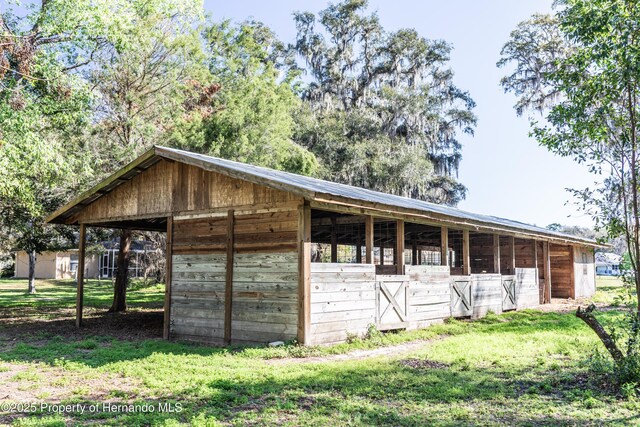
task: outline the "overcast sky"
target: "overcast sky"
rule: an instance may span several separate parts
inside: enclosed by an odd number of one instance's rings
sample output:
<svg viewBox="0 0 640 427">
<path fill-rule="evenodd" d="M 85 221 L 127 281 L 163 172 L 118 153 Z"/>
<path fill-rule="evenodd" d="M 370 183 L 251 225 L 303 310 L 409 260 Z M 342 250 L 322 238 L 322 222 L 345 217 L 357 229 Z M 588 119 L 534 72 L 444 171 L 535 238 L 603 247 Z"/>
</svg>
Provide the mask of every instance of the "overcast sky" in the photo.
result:
<svg viewBox="0 0 640 427">
<path fill-rule="evenodd" d="M 570 159 L 560 158 L 551 154 L 528 137 L 529 125 L 527 118 L 517 117 L 512 107 L 515 101 L 515 97 L 503 93 L 498 82 L 505 72 L 495 66 L 502 46 L 517 23 L 537 12 L 550 12 L 552 0 L 370 0 L 370 10 L 376 11 L 385 30 L 413 27 L 423 36 L 433 39 L 443 39 L 454 45 L 450 63 L 455 73 L 455 83 L 461 88 L 469 91 L 477 104 L 478 125 L 474 137 L 463 136 L 463 159 L 460 169 L 460 181 L 468 187 L 467 198 L 458 206 L 465 210 L 504 217 L 543 226 L 556 222 L 571 225 L 591 226 L 593 221 L 574 206 L 570 195 L 564 188 L 584 188 L 593 185 L 594 177 Z M 205 7 L 215 20 L 228 19 L 240 21 L 250 18 L 262 21 L 271 27 L 283 41 L 292 42 L 295 37 L 295 29 L 291 14 L 296 10 L 319 11 L 327 5 L 328 1 L 314 0 L 303 1 L 283 0 L 205 0 Z"/>
</svg>

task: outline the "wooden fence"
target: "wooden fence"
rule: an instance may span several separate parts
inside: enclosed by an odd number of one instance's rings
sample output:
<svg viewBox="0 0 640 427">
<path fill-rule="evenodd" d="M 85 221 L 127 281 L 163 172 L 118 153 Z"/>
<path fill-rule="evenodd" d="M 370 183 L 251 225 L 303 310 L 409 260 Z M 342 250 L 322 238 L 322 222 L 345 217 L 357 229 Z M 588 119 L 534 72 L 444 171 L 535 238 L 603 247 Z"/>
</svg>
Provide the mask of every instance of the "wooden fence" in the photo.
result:
<svg viewBox="0 0 640 427">
<path fill-rule="evenodd" d="M 467 276 L 451 276 L 447 266 L 405 266 L 405 275 L 377 275 L 375 266 L 366 264 L 313 263 L 311 269 L 311 344 L 323 344 L 345 341 L 350 335 L 363 336 L 372 324 L 379 330 L 422 328 L 450 317 L 482 318 L 490 311 L 500 314 L 504 311 L 534 307 L 538 305 L 537 272 L 536 268 L 516 268 L 514 275 L 504 276 L 497 274 L 478 274 Z"/>
</svg>

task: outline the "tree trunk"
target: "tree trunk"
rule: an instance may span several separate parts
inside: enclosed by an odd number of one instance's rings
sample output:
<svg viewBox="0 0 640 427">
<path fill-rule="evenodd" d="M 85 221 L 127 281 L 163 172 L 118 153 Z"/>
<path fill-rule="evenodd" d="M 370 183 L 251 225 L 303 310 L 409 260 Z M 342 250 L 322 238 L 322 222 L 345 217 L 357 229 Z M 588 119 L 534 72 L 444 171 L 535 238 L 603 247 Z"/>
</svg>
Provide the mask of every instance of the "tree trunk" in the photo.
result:
<svg viewBox="0 0 640 427">
<path fill-rule="evenodd" d="M 36 294 L 35 276 L 35 272 L 37 253 L 33 250 L 28 252 L 29 262 L 28 285 L 28 290 L 30 294 Z"/>
<path fill-rule="evenodd" d="M 584 311 L 580 306 L 576 312 L 576 316 L 584 321 L 598 336 L 613 358 L 614 362 L 618 363 L 622 361 L 624 357 L 622 352 L 621 352 L 612 338 L 606 330 L 602 326 L 592 313 L 596 308 L 594 304 L 588 306 Z"/>
<path fill-rule="evenodd" d="M 108 312 L 115 312 L 126 311 L 126 290 L 130 257 L 131 235 L 131 230 L 127 229 L 122 229 L 120 237 L 120 244 L 117 261 L 116 278 L 114 288 L 114 296 L 113 303 Z"/>
</svg>

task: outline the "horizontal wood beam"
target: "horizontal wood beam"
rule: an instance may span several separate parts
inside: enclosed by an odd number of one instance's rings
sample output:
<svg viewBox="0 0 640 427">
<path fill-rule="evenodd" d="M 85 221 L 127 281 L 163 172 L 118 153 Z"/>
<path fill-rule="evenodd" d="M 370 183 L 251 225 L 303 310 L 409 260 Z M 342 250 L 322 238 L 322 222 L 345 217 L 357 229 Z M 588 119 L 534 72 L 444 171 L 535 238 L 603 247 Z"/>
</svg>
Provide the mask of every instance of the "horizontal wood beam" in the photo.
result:
<svg viewBox="0 0 640 427">
<path fill-rule="evenodd" d="M 350 213 L 354 215 L 370 215 L 381 218 L 402 219 L 406 221 L 435 226 L 440 226 L 445 225 L 455 229 L 485 232 L 488 233 L 498 233 L 528 239 L 535 238 L 542 241 L 559 242 L 563 244 L 576 244 L 584 246 L 597 247 L 603 246 L 578 240 L 564 239 L 559 237 L 555 238 L 547 235 L 533 232 L 524 232 L 516 228 L 501 226 L 479 221 L 474 223 L 432 213 L 428 214 L 422 211 L 408 209 L 403 211 L 392 206 L 360 206 L 344 201 L 317 198 L 310 202 L 312 208 L 328 211 Z"/>
</svg>

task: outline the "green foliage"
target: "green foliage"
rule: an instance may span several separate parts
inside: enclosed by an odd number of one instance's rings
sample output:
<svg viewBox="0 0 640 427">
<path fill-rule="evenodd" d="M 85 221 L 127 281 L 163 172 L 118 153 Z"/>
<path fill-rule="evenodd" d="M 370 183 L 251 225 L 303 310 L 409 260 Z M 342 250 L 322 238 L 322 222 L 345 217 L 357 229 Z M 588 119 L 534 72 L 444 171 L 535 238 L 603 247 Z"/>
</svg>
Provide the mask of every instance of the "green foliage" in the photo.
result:
<svg viewBox="0 0 640 427">
<path fill-rule="evenodd" d="M 191 114 L 179 121 L 169 137 L 169 143 L 179 148 L 196 151 L 215 156 L 308 175 L 314 174 L 317 168 L 317 162 L 314 156 L 292 140 L 294 124 L 292 114 L 300 102 L 292 87 L 293 73 L 284 69 L 289 60 L 283 46 L 270 29 L 258 22 L 247 22 L 237 25 L 225 21 L 218 24 L 212 24 L 204 31 L 210 58 L 209 62 L 210 80 L 216 83 L 216 96 L 212 98 L 209 108 L 197 114 Z"/>
<path fill-rule="evenodd" d="M 40 4 L 32 3 L 18 15 L 10 6 L 0 13 L 3 35 L 0 51 L 0 238 L 2 251 L 21 249 L 37 253 L 69 245 L 74 240 L 71 230 L 60 227 L 44 227 L 44 218 L 80 189 L 95 181 L 105 169 L 112 170 L 144 146 L 126 146 L 119 150 L 105 137 L 104 123 L 131 135 L 151 133 L 148 125 L 159 126 L 158 122 L 151 121 L 148 114 L 158 114 L 159 108 L 151 109 L 152 104 L 170 108 L 160 95 L 175 94 L 175 84 L 166 89 L 160 81 L 176 81 L 176 51 L 187 53 L 197 61 L 198 31 L 190 26 L 203 7 L 197 0 L 175 0 L 92 2 L 82 0 L 66 1 L 50 0 Z M 152 83 L 136 81 L 135 90 L 123 91 L 115 69 L 140 70 L 143 59 L 154 65 L 144 69 Z M 121 107 L 122 103 L 136 106 L 125 112 Z M 188 43 L 189 34 L 197 36 Z M 134 136 L 126 140 L 138 143 Z M 93 77 L 102 76 L 99 82 Z"/>
<path fill-rule="evenodd" d="M 571 190 L 586 212 L 592 215 L 598 228 L 605 231 L 609 239 L 623 237 L 629 252 L 630 269 L 624 279 L 632 290 L 627 295 L 627 314 L 611 326 L 611 335 L 623 356 L 615 364 L 616 377 L 623 383 L 640 381 L 640 357 L 637 344 L 640 332 L 640 303 L 635 295 L 640 293 L 640 148 L 638 137 L 640 97 L 637 92 L 640 82 L 640 41 L 637 24 L 640 20 L 640 7 L 632 0 L 564 0 L 556 2 L 557 11 L 553 17 L 537 15 L 519 25 L 503 48 L 499 66 L 515 63 L 516 70 L 501 82 L 506 91 L 515 93 L 519 98 L 516 108 L 519 115 L 528 107 L 546 113 L 544 123 L 532 122 L 532 134 L 539 143 L 558 155 L 574 158 L 577 162 L 587 164 L 591 173 L 601 175 L 595 189 Z"/>
<path fill-rule="evenodd" d="M 128 44 L 124 47 L 116 42 L 104 44 L 88 77 L 98 95 L 96 114 L 98 121 L 91 131 L 100 141 L 93 151 L 100 155 L 100 168 L 109 173 L 131 160 L 153 145 L 162 143 L 165 133 L 187 114 L 193 113 L 200 105 L 188 103 L 194 97 L 200 97 L 209 77 L 203 64 L 206 60 L 199 33 L 203 25 L 201 3 L 197 0 L 166 1 L 157 0 L 136 2 L 133 19 L 137 24 L 127 37 Z"/>
<path fill-rule="evenodd" d="M 298 114 L 296 140 L 320 158 L 323 177 L 349 184 L 442 203 L 455 204 L 464 196 L 465 188 L 455 180 L 461 158 L 461 146 L 457 138 L 458 132 L 473 133 L 476 119 L 471 110 L 475 105 L 469 94 L 453 85 L 453 73 L 447 66 L 451 47 L 443 41 L 426 39 L 412 29 L 402 29 L 395 32 L 386 32 L 375 14 L 366 16 L 367 2 L 362 0 L 349 0 L 327 7 L 316 16 L 310 12 L 294 14 L 298 32 L 294 50 L 305 60 L 304 68 L 312 79 L 302 90 L 303 106 Z"/>
</svg>

